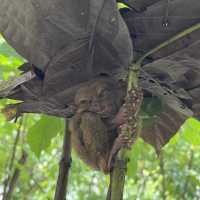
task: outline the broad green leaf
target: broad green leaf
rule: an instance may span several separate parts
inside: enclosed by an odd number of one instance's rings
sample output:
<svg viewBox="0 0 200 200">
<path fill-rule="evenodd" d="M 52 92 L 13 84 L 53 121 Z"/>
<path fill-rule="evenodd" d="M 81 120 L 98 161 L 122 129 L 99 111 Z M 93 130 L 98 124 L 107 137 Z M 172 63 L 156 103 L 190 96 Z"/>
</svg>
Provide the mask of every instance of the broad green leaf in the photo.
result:
<svg viewBox="0 0 200 200">
<path fill-rule="evenodd" d="M 192 145 L 200 145 L 200 122 L 197 120 L 193 118 L 189 118 L 181 127 L 179 131 L 170 141 L 167 146 L 170 145 L 175 145 L 181 140 L 182 140 Z"/>
<path fill-rule="evenodd" d="M 41 151 L 47 149 L 50 144 L 52 138 L 54 137 L 63 130 L 63 120 L 59 118 L 43 115 L 39 121 L 29 129 L 28 134 L 28 144 L 30 145 L 31 149 L 35 154 L 38 157 L 40 157 Z"/>
<path fill-rule="evenodd" d="M 129 159 L 128 166 L 128 170 L 127 172 L 128 176 L 133 177 L 136 175 L 138 166 L 138 161 L 141 160 L 145 159 L 146 155 L 148 157 L 147 155 L 149 151 L 150 152 L 152 148 L 149 144 L 145 143 L 141 138 L 138 138 L 136 143 L 133 145 L 132 150 L 128 152 L 128 156 L 130 160 Z"/>
<path fill-rule="evenodd" d="M 189 143 L 193 145 L 200 145 L 200 122 L 196 121 L 198 120 L 192 119 L 188 119 L 182 130 L 183 132 L 183 136 L 182 136 L 184 139 L 185 140 Z"/>
<path fill-rule="evenodd" d="M 136 175 L 138 166 L 139 155 L 141 151 L 141 142 L 139 141 L 137 141 L 134 145 L 132 149 L 129 153 L 129 159 L 130 159 L 128 163 L 127 174 L 130 177 L 134 177 Z"/>
<path fill-rule="evenodd" d="M 22 59 L 22 57 L 18 54 L 17 53 L 13 48 L 12 48 L 5 42 L 1 43 L 0 41 L 0 54 L 5 55 L 3 56 L 12 57 L 10 56 L 14 57 L 18 58 L 17 57 Z"/>
</svg>

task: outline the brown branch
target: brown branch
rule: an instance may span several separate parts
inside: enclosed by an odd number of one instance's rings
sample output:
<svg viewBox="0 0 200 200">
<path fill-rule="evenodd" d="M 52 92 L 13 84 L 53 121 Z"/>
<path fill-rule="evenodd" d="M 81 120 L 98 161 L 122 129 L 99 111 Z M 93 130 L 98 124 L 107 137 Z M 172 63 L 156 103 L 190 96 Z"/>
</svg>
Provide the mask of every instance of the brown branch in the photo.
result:
<svg viewBox="0 0 200 200">
<path fill-rule="evenodd" d="M 11 179 L 11 172 L 13 168 L 14 164 L 14 162 L 16 154 L 16 150 L 19 140 L 21 134 L 21 130 L 23 121 L 23 118 L 21 118 L 19 123 L 19 127 L 18 127 L 16 136 L 14 142 L 12 150 L 11 155 L 10 161 L 8 165 L 8 176 L 4 183 L 3 196 L 3 200 L 7 193 L 8 185 Z"/>
<path fill-rule="evenodd" d="M 14 190 L 17 182 L 20 175 L 21 171 L 19 167 L 16 167 L 10 180 L 8 188 L 8 192 L 6 194 L 3 198 L 3 200 L 10 200 L 12 196 Z M 21 166 L 25 165 L 26 161 L 28 156 L 26 152 L 23 149 L 22 154 L 20 160 L 18 162 L 19 165 Z"/>
<path fill-rule="evenodd" d="M 107 195 L 107 199 L 105 200 L 123 200 L 123 194 L 125 182 L 126 171 L 126 164 L 127 162 L 121 159 L 116 159 L 115 161 L 115 165 L 113 171 L 111 173 L 110 182 L 110 186 Z"/>
<path fill-rule="evenodd" d="M 59 166 L 59 173 L 57 181 L 56 190 L 54 198 L 54 200 L 65 200 L 66 198 L 67 189 L 68 179 L 70 169 L 71 165 L 71 137 L 68 128 L 68 121 L 66 118 L 65 123 L 65 131 L 63 145 L 62 154 Z"/>
</svg>

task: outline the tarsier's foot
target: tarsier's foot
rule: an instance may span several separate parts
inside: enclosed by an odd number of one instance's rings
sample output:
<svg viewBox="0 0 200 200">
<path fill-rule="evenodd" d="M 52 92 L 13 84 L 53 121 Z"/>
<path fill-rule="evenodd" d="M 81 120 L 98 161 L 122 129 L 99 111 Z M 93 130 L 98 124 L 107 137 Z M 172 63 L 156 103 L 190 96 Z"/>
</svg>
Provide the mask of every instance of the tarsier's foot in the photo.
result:
<svg viewBox="0 0 200 200">
<path fill-rule="evenodd" d="M 110 171 L 113 167 L 114 159 L 118 151 L 122 148 L 126 148 L 130 149 L 134 141 L 131 137 L 130 139 L 126 134 L 120 134 L 116 139 L 113 146 L 112 150 L 111 150 L 108 162 L 108 168 Z"/>
</svg>

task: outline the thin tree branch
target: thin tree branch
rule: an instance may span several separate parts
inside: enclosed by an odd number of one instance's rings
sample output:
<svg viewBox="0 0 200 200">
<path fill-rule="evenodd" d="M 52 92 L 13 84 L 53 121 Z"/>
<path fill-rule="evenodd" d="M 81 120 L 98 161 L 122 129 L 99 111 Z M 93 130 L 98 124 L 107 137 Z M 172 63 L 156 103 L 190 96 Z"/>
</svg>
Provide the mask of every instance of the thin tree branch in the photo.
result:
<svg viewBox="0 0 200 200">
<path fill-rule="evenodd" d="M 8 192 L 6 194 L 3 198 L 3 200 L 10 200 L 12 196 L 14 190 L 19 177 L 21 172 L 21 169 L 18 167 L 16 167 L 10 180 L 8 188 Z M 23 149 L 22 154 L 20 160 L 18 162 L 19 165 L 21 166 L 25 165 L 26 161 L 28 156 L 26 152 Z"/>
<path fill-rule="evenodd" d="M 3 200 L 4 200 L 4 197 L 6 197 L 7 189 L 8 189 L 8 185 L 10 181 L 11 177 L 11 173 L 14 166 L 14 162 L 16 154 L 16 150 L 19 140 L 21 134 L 21 130 L 23 121 L 23 118 L 21 118 L 19 124 L 16 136 L 14 142 L 12 150 L 11 155 L 10 161 L 8 165 L 8 173 L 7 171 L 8 176 L 5 181 L 4 183 L 3 196 Z"/>
<path fill-rule="evenodd" d="M 71 137 L 70 133 L 68 129 L 68 121 L 69 120 L 65 119 L 65 131 L 63 145 L 62 154 L 59 166 L 59 173 L 57 181 L 55 196 L 54 195 L 54 200 L 66 200 L 67 186 L 68 182 L 68 178 L 71 165 Z"/>
<path fill-rule="evenodd" d="M 9 171 L 11 171 L 13 167 L 14 162 L 16 154 L 16 152 L 17 144 L 18 144 L 21 133 L 22 126 L 23 122 L 23 116 L 20 120 L 19 125 L 17 132 L 17 133 L 14 143 L 12 152 L 11 159 L 9 166 Z"/>
</svg>

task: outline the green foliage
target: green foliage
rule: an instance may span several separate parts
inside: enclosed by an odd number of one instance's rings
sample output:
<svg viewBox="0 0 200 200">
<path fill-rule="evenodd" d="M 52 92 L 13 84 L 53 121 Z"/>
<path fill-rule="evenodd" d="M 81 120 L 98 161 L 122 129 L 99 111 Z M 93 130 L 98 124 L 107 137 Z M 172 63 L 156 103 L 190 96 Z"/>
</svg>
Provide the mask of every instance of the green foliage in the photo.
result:
<svg viewBox="0 0 200 200">
<path fill-rule="evenodd" d="M 152 151 L 152 147 L 148 144 L 144 142 L 140 137 L 134 145 L 132 149 L 129 153 L 129 157 L 130 159 L 128 163 L 128 169 L 127 173 L 129 177 L 135 177 L 135 176 L 137 173 L 139 162 L 137 161 L 142 160 L 148 159 L 149 155 L 150 155 L 149 152 L 151 152 L 151 156 L 155 156 L 154 151 Z"/>
<path fill-rule="evenodd" d="M 47 146 L 48 148 L 50 144 L 53 137 L 54 137 L 59 133 L 63 132 L 63 124 L 64 124 L 63 120 L 58 118 L 49 116 L 45 116 L 43 115 L 40 120 L 35 123 L 29 130 L 27 140 L 28 138 L 28 144 L 30 145 L 31 149 L 36 155 L 38 158 L 40 155 L 42 150 L 46 150 Z"/>
<path fill-rule="evenodd" d="M 200 144 L 200 122 L 193 118 L 191 118 L 187 120 L 181 128 L 178 135 L 177 133 L 171 140 L 168 145 L 176 145 L 178 142 L 182 141 L 187 142 L 187 143 L 192 145 L 193 146 L 199 146 Z"/>
<path fill-rule="evenodd" d="M 118 7 L 119 9 L 128 8 L 128 6 L 122 3 L 118 3 Z"/>
</svg>

